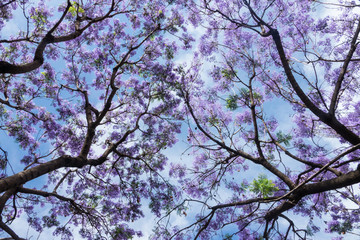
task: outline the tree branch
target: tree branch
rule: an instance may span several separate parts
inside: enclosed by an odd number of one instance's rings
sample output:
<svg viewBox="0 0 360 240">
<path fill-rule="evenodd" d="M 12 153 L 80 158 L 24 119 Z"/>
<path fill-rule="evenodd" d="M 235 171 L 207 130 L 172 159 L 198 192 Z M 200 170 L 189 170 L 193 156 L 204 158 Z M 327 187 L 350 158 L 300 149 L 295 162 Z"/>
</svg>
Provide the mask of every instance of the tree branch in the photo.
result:
<svg viewBox="0 0 360 240">
<path fill-rule="evenodd" d="M 282 213 L 292 208 L 305 196 L 312 194 L 322 193 L 323 192 L 333 190 L 340 188 L 346 187 L 360 182 L 360 170 L 356 170 L 348 173 L 335 178 L 323 181 L 316 183 L 309 184 L 299 188 L 291 194 L 288 198 L 289 200 L 285 201 L 277 207 L 269 211 L 264 217 L 267 221 L 278 217 Z"/>
<path fill-rule="evenodd" d="M 360 143 L 360 138 L 354 133 L 347 128 L 335 118 L 335 116 L 326 113 L 317 107 L 306 95 L 298 84 L 293 74 L 288 62 L 278 31 L 272 28 L 270 32 L 274 41 L 283 66 L 283 68 L 288 79 L 293 88 L 301 100 L 311 112 L 315 114 L 322 122 L 329 126 L 336 131 L 339 135 L 352 144 L 356 145 Z"/>
<path fill-rule="evenodd" d="M 19 240 L 27 240 L 23 238 L 21 238 L 8 226 L 4 223 L 5 222 L 0 221 L 0 228 L 2 229 L 9 234 L 12 238 L 5 238 L 3 239 Z"/>
<path fill-rule="evenodd" d="M 0 192 L 3 192 L 21 185 L 42 175 L 46 174 L 63 167 L 78 167 L 80 168 L 86 165 L 88 163 L 83 161 L 79 158 L 75 158 L 65 155 L 53 160 L 36 166 L 18 173 L 0 180 Z"/>
<path fill-rule="evenodd" d="M 351 46 L 346 58 L 342 67 L 336 83 L 334 91 L 332 96 L 331 101 L 329 112 L 330 115 L 334 115 L 337 105 L 338 101 L 338 97 L 342 84 L 343 81 L 348 68 L 349 64 L 358 44 L 356 42 L 359 36 L 360 30 L 360 21 L 358 21 L 357 29 L 356 30 L 351 42 Z"/>
<path fill-rule="evenodd" d="M 114 1 L 112 4 L 108 12 L 103 16 L 92 19 L 84 18 L 86 19 L 77 19 L 75 22 L 75 31 L 67 35 L 55 37 L 52 34 L 57 28 L 61 23 L 65 17 L 69 9 L 72 5 L 70 0 L 68 0 L 66 8 L 63 13 L 61 17 L 55 25 L 49 30 L 45 36 L 40 42 L 35 51 L 34 58 L 32 62 L 21 65 L 12 64 L 8 62 L 4 61 L 0 61 L 0 73 L 20 74 L 32 71 L 38 68 L 43 64 L 44 60 L 43 53 L 47 45 L 53 43 L 58 43 L 67 41 L 75 39 L 79 36 L 88 28 L 93 24 L 103 20 L 107 18 L 124 12 L 112 14 L 110 13 L 114 11 Z M 86 20 L 91 20 L 83 28 L 79 28 L 80 21 Z"/>
<path fill-rule="evenodd" d="M 38 68 L 43 64 L 44 60 L 43 53 L 47 45 L 54 42 L 55 40 L 54 36 L 52 36 L 52 34 L 64 19 L 68 11 L 71 6 L 71 4 L 70 0 L 68 0 L 67 5 L 62 15 L 58 21 L 53 27 L 53 28 L 49 30 L 45 36 L 40 42 L 35 51 L 35 53 L 33 61 L 29 63 L 21 65 L 10 64 L 10 63 L 4 61 L 0 61 L 0 73 L 20 74 L 23 73 L 29 72 Z"/>
</svg>

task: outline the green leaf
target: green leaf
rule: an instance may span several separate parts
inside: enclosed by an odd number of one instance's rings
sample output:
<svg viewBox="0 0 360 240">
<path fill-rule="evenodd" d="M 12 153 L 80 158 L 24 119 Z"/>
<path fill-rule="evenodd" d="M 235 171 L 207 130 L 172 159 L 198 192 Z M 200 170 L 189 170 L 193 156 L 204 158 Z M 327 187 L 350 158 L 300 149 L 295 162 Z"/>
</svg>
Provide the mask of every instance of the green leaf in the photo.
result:
<svg viewBox="0 0 360 240">
<path fill-rule="evenodd" d="M 339 234 L 345 234 L 347 232 L 351 231 L 353 228 L 351 221 L 347 220 L 345 222 L 337 224 L 337 225 L 331 227 L 330 232 L 337 232 Z"/>
<path fill-rule="evenodd" d="M 230 69 L 222 69 L 221 72 L 223 77 L 230 80 L 233 79 L 234 75 L 235 77 L 236 71 L 235 73 Z"/>
<path fill-rule="evenodd" d="M 314 236 L 313 229 L 312 231 L 311 226 L 307 225 L 306 229 L 306 233 L 310 236 Z"/>
<path fill-rule="evenodd" d="M 259 175 L 258 179 L 254 179 L 250 186 L 249 190 L 257 194 L 259 194 L 265 198 L 267 198 L 272 195 L 273 195 L 273 193 L 279 190 L 272 181 L 272 180 L 267 179 L 267 176 L 262 174 L 260 175 Z"/>
<path fill-rule="evenodd" d="M 232 236 L 229 234 L 225 234 L 224 239 L 225 240 L 232 240 Z"/>
<path fill-rule="evenodd" d="M 283 143 L 287 146 L 291 145 L 290 144 L 290 141 L 292 138 L 291 134 L 285 134 L 281 131 L 280 131 L 276 133 L 277 140 L 279 143 Z"/>
<path fill-rule="evenodd" d="M 167 46 L 165 50 L 165 54 L 167 59 L 170 60 L 174 58 L 174 51 L 171 47 Z"/>
<path fill-rule="evenodd" d="M 29 18 L 34 19 L 37 24 L 39 28 L 40 28 L 44 27 L 44 23 L 45 24 L 47 20 L 46 16 L 44 16 L 42 12 L 37 9 L 35 9 L 35 15 L 33 15 Z"/>
<path fill-rule="evenodd" d="M 115 226 L 115 229 L 113 233 L 113 237 L 117 239 L 117 238 L 122 237 L 126 237 L 126 239 L 133 239 L 133 237 L 128 233 L 126 233 L 125 229 L 122 227 L 117 226 L 116 228 Z"/>
<path fill-rule="evenodd" d="M 72 2 L 72 6 L 69 9 L 69 11 L 72 15 L 73 16 L 75 17 L 78 13 L 83 13 L 85 12 L 84 9 L 83 10 L 77 2 Z"/>
<path fill-rule="evenodd" d="M 212 116 L 208 118 L 208 122 L 212 125 L 214 126 L 219 124 L 219 120 L 216 116 Z"/>
<path fill-rule="evenodd" d="M 230 95 L 226 100 L 226 108 L 230 109 L 231 110 L 236 110 L 238 107 L 237 103 L 238 97 L 238 95 L 234 94 L 235 95 Z"/>
</svg>

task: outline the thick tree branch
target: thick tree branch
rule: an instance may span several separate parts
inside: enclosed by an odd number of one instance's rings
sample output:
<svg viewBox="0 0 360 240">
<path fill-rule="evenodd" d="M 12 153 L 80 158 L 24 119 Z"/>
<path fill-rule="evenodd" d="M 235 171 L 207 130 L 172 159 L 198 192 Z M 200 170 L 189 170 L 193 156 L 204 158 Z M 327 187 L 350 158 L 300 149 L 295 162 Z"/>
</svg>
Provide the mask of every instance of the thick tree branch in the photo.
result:
<svg viewBox="0 0 360 240">
<path fill-rule="evenodd" d="M 313 194 L 319 193 L 344 187 L 360 182 L 360 171 L 358 170 L 337 177 L 332 179 L 310 184 L 306 185 L 305 184 L 310 181 L 317 176 L 331 165 L 343 157 L 352 152 L 358 149 L 360 145 L 356 145 L 336 157 L 324 166 L 305 181 L 289 192 L 282 196 L 276 199 L 276 201 L 286 198 L 290 199 L 290 201 L 284 201 L 281 205 L 270 211 L 266 214 L 265 219 L 270 220 L 277 217 L 281 213 L 290 209 L 295 206 L 298 201 L 305 196 Z"/>
<path fill-rule="evenodd" d="M 17 192 L 17 188 L 15 187 L 16 188 L 12 188 L 6 191 L 0 198 L 0 212 L 1 214 L 3 210 L 8 199 L 12 196 Z"/>
<path fill-rule="evenodd" d="M 360 138 L 355 134 L 338 121 L 333 115 L 326 113 L 320 109 L 308 98 L 299 85 L 296 80 L 289 65 L 281 40 L 279 33 L 276 29 L 271 29 L 271 34 L 276 46 L 278 52 L 286 75 L 290 83 L 297 94 L 301 100 L 311 112 L 315 114 L 321 121 L 329 126 L 336 131 L 339 135 L 352 144 L 356 145 L 360 143 Z"/>
<path fill-rule="evenodd" d="M 45 36 L 40 42 L 35 51 L 35 53 L 33 61 L 29 63 L 23 65 L 19 65 L 11 64 L 7 62 L 3 61 L 0 61 L 0 73 L 20 74 L 23 73 L 29 72 L 38 68 L 43 64 L 44 60 L 43 53 L 47 45 L 56 41 L 52 34 L 64 19 L 68 11 L 71 6 L 71 4 L 70 0 L 68 0 L 67 5 L 62 15 L 58 21 L 53 27 L 53 28 L 49 30 Z"/>
<path fill-rule="evenodd" d="M 264 217 L 267 221 L 278 217 L 282 213 L 292 208 L 305 196 L 312 194 L 322 193 L 323 192 L 345 187 L 358 183 L 360 183 L 360 170 L 356 170 L 332 179 L 327 180 L 320 182 L 309 184 L 299 188 L 291 194 L 288 198 L 289 200 L 285 201 L 277 207 L 269 211 Z"/>
<path fill-rule="evenodd" d="M 358 44 L 359 43 L 356 43 L 359 36 L 360 30 L 360 21 L 358 21 L 357 29 L 356 30 L 351 42 L 351 46 L 343 65 L 341 69 L 341 71 L 336 82 L 335 88 L 332 96 L 330 106 L 329 113 L 334 116 L 338 101 L 338 97 L 342 84 L 343 81 L 348 68 L 349 64 Z"/>
<path fill-rule="evenodd" d="M 78 167 L 80 168 L 86 165 L 87 163 L 78 158 L 74 158 L 66 155 L 58 158 L 54 160 L 47 162 L 26 170 L 0 180 L 0 192 L 3 192 L 21 185 L 42 175 L 46 174 L 63 167 Z"/>
<path fill-rule="evenodd" d="M 202 226 L 196 235 L 194 239 L 194 240 L 198 239 L 198 238 L 203 231 L 207 228 L 211 221 L 215 213 L 214 209 L 209 215 L 210 215 L 207 220 L 205 224 Z"/>
<path fill-rule="evenodd" d="M 75 39 L 81 35 L 84 31 L 92 25 L 114 15 L 127 12 L 127 11 L 122 12 L 113 14 L 111 14 L 114 10 L 114 1 L 112 4 L 108 12 L 103 16 L 92 19 L 85 18 L 83 19 L 78 18 L 75 22 L 75 31 L 67 35 L 55 37 L 51 34 L 56 30 L 63 20 L 68 12 L 69 9 L 72 5 L 70 0 L 68 0 L 66 8 L 63 13 L 61 17 L 55 25 L 49 30 L 45 36 L 40 42 L 36 49 L 33 61 L 29 63 L 21 65 L 12 64 L 8 62 L 4 61 L 0 61 L 0 73 L 20 74 L 32 71 L 38 68 L 43 64 L 44 60 L 43 53 L 47 45 L 53 43 L 58 43 L 67 41 Z M 80 21 L 91 20 L 83 27 L 79 29 Z"/>
<path fill-rule="evenodd" d="M 294 192 L 298 189 L 299 189 L 307 183 L 309 182 L 317 176 L 322 172 L 329 168 L 330 166 L 339 160 L 343 157 L 356 150 L 359 149 L 360 145 L 360 144 L 357 145 L 351 148 L 337 156 L 326 164 L 327 165 L 322 166 L 320 169 L 307 179 L 296 187 L 286 194 L 277 199 L 278 200 L 280 200 L 288 196 L 293 192 Z"/>
<path fill-rule="evenodd" d="M 27 240 L 23 238 L 21 238 L 8 226 L 4 223 L 5 222 L 0 221 L 0 228 L 2 229 L 9 234 L 12 238 L 5 238 L 3 239 L 19 240 Z"/>
<path fill-rule="evenodd" d="M 16 1 L 14 0 L 10 0 L 6 3 L 0 4 L 0 8 L 3 8 L 12 3 Z"/>
</svg>

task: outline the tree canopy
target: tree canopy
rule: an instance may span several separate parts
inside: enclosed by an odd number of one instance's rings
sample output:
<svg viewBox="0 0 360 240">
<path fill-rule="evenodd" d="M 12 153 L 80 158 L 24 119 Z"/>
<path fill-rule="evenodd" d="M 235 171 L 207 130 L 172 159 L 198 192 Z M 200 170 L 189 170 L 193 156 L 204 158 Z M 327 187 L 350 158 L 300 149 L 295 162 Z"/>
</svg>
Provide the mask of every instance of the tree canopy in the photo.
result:
<svg viewBox="0 0 360 240">
<path fill-rule="evenodd" d="M 356 1 L 334 0 L 135 0 L 74 0 L 53 1 L 5 0 L 0 4 L 0 123 L 2 140 L 0 144 L 0 228 L 5 239 L 26 239 L 32 237 L 13 229 L 18 219 L 25 219 L 33 231 L 40 233 L 49 228 L 58 239 L 73 239 L 75 232 L 84 239 L 136 239 L 142 236 L 141 229 L 131 223 L 145 217 L 144 208 L 149 209 L 158 220 L 153 224 L 153 239 L 308 239 L 317 234 L 327 233 L 337 239 L 359 235 L 360 179 L 359 161 L 360 135 L 359 60 L 360 6 Z"/>
</svg>

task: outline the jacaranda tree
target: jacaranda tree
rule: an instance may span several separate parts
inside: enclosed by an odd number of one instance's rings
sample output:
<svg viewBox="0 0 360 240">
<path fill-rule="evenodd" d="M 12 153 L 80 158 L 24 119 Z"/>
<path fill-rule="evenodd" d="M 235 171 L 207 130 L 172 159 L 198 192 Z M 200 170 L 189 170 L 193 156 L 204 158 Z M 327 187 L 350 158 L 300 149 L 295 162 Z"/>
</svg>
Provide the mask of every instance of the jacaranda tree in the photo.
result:
<svg viewBox="0 0 360 240">
<path fill-rule="evenodd" d="M 5 0 L 0 3 L 0 122 L 2 139 L 0 143 L 1 167 L 0 227 L 8 239 L 25 239 L 12 229 L 18 218 L 25 218 L 32 229 L 40 232 L 49 227 L 57 238 L 74 239 L 74 229 L 85 239 L 137 239 L 141 234 L 141 228 L 129 227 L 127 223 L 144 217 L 142 205 L 146 204 L 159 219 L 154 225 L 154 239 L 305 239 L 319 231 L 326 231 L 335 235 L 356 233 L 359 220 L 359 192 L 360 172 L 358 168 L 360 142 L 359 131 L 359 60 L 360 5 L 356 1 L 240 0 L 99 0 L 53 1 Z M 173 156 L 170 164 L 164 150 L 175 146 L 178 137 L 187 146 L 182 156 Z M 175 225 L 174 215 L 187 221 L 186 225 Z M 182 65 L 182 56 L 190 55 L 192 61 Z M 186 31 L 191 27 L 193 35 Z"/>
<path fill-rule="evenodd" d="M 72 227 L 76 227 L 84 239 L 127 239 L 140 234 L 140 229 L 132 230 L 124 223 L 134 221 L 144 215 L 140 209 L 143 199 L 148 199 L 153 213 L 158 214 L 174 189 L 157 173 L 164 168 L 166 158 L 159 150 L 172 146 L 180 126 L 176 121 L 184 117 L 178 110 L 180 99 L 165 85 L 176 81 L 176 76 L 172 71 L 171 60 L 179 47 L 188 48 L 191 40 L 182 27 L 183 18 L 178 11 L 180 5 L 175 5 L 170 1 L 101 0 L 97 1 L 38 1 L 14 0 L 0 2 L 1 16 L 0 25 L 2 29 L 0 70 L 1 74 L 1 131 L 17 141 L 19 149 L 15 150 L 8 145 L 9 141 L 1 141 L 1 174 L 0 187 L 2 194 L 0 200 L 1 221 L 0 228 L 14 239 L 23 239 L 11 228 L 11 224 L 18 216 L 25 216 L 30 226 L 40 233 L 45 228 L 54 228 L 54 234 L 66 239 L 72 239 Z M 21 159 L 9 159 L 12 150 L 24 153 Z M 43 179 L 30 185 L 25 184 L 44 175 L 49 176 L 47 181 Z"/>
<path fill-rule="evenodd" d="M 318 231 L 327 232 L 338 238 L 342 234 L 356 234 L 359 220 L 359 203 L 360 198 L 358 185 L 360 181 L 359 152 L 360 142 L 359 113 L 360 29 L 360 4 L 356 1 L 235 0 L 231 1 L 216 0 L 188 1 L 189 19 L 194 26 L 205 31 L 200 39 L 197 57 L 190 68 L 179 68 L 178 72 L 182 77 L 178 91 L 184 103 L 184 110 L 187 114 L 189 150 L 184 153 L 183 160 L 189 155 L 194 156 L 193 165 L 185 165 L 180 162 L 172 165 L 171 176 L 178 177 L 185 193 L 181 201 L 168 210 L 157 229 L 164 238 L 185 239 L 189 236 L 193 239 L 228 239 L 308 239 Z M 184 226 L 171 226 L 167 223 L 176 212 L 182 214 L 195 214 L 192 222 Z"/>
</svg>

